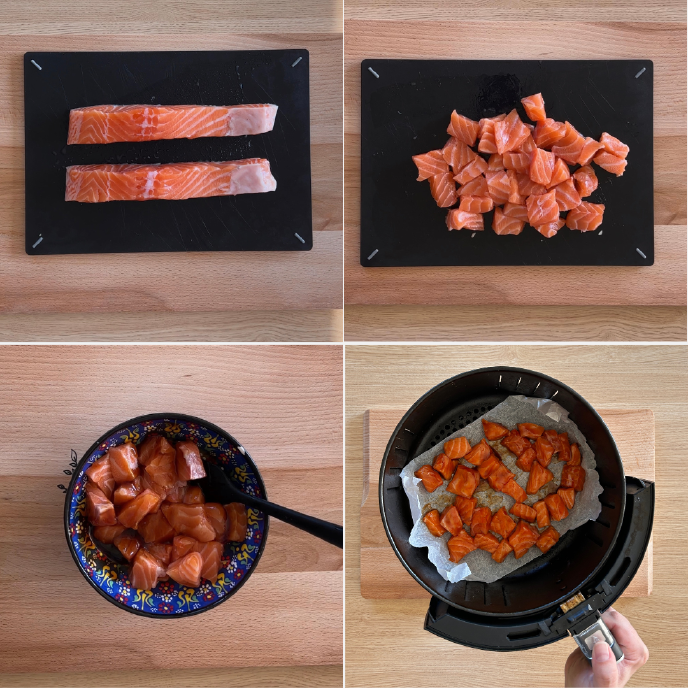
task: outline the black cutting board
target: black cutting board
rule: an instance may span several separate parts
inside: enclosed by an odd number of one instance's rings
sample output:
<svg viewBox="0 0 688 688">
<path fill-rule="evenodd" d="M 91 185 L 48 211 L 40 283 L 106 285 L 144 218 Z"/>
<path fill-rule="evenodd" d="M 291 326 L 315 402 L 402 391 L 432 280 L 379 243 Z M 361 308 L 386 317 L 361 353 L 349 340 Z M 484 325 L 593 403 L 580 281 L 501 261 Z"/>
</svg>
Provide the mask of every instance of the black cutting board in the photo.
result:
<svg viewBox="0 0 688 688">
<path fill-rule="evenodd" d="M 24 57 L 25 99 L 25 247 L 28 254 L 114 253 L 176 251 L 301 251 L 312 249 L 311 179 L 309 109 L 309 54 L 307 50 L 26 53 Z M 278 184 L 275 192 L 173 201 L 121 201 L 91 204 L 64 201 L 67 165 L 113 163 L 154 163 L 234 160 L 249 157 L 267 158 Z M 151 104 L 228 105 L 246 103 L 273 103 L 279 107 L 272 132 L 254 136 L 187 139 L 96 145 L 66 145 L 70 109 L 92 104 Z"/>
<path fill-rule="evenodd" d="M 361 263 L 364 267 L 495 265 L 652 265 L 654 260 L 653 173 L 653 62 L 641 60 L 492 61 L 474 60 L 363 60 L 361 72 Z M 442 147 L 449 138 L 446 132 L 452 109 L 474 120 L 516 109 L 527 122 L 520 98 L 542 92 L 548 116 L 560 121 L 568 120 L 583 134 L 597 139 L 605 130 L 631 147 L 624 176 L 618 178 L 594 165 L 600 187 L 586 200 L 606 205 L 603 224 L 595 232 L 585 233 L 564 229 L 548 240 L 527 225 L 519 236 L 497 236 L 491 228 L 493 212 L 485 215 L 485 232 L 448 231 L 445 223 L 447 210 L 436 207 L 427 182 L 416 182 L 417 172 L 411 156 Z"/>
</svg>

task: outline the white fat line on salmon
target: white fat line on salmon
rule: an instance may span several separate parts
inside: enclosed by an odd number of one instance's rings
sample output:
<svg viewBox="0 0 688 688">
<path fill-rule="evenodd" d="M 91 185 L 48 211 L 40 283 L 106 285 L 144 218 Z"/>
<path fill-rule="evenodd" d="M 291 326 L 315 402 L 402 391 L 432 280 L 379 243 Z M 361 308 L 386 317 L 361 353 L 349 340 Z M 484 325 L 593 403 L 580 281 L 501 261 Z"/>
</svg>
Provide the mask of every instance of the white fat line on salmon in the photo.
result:
<svg viewBox="0 0 688 688">
<path fill-rule="evenodd" d="M 39 234 L 39 238 L 38 239 L 32 246 L 32 248 L 36 248 L 43 240 L 42 234 Z"/>
<path fill-rule="evenodd" d="M 638 248 L 636 248 L 637 253 L 638 253 L 643 257 L 641 258 L 645 259 L 648 257 Z"/>
<path fill-rule="evenodd" d="M 377 249 L 375 249 L 368 257 L 367 259 L 370 260 L 377 254 L 379 250 Z"/>
<path fill-rule="evenodd" d="M 32 58 L 31 62 L 37 69 L 42 71 L 42 67 L 34 60 Z"/>
<path fill-rule="evenodd" d="M 301 242 L 305 244 L 305 240 L 297 233 L 295 233 L 295 235 Z"/>
<path fill-rule="evenodd" d="M 372 67 L 368 67 L 368 71 L 370 71 L 375 77 L 379 79 L 380 78 L 379 74 L 372 69 Z"/>
<path fill-rule="evenodd" d="M 302 59 L 302 57 L 298 57 L 292 64 L 291 67 L 295 67 Z"/>
<path fill-rule="evenodd" d="M 636 79 L 643 74 L 646 70 L 646 69 L 644 66 L 635 76 Z"/>
</svg>

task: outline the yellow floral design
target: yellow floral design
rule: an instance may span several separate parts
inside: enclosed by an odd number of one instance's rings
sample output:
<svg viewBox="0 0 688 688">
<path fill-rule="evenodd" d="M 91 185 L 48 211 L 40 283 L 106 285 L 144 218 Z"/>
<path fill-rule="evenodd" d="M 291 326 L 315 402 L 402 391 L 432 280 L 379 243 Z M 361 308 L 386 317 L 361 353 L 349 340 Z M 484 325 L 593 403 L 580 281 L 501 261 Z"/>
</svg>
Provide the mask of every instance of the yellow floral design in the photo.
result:
<svg viewBox="0 0 688 688">
<path fill-rule="evenodd" d="M 108 588 L 112 588 L 113 582 L 117 580 L 118 576 L 117 572 L 108 565 L 104 565 L 102 569 L 102 579 L 105 581 Z"/>
<path fill-rule="evenodd" d="M 141 608 L 144 609 L 146 603 L 152 598 L 153 594 L 151 590 L 145 590 L 137 589 L 137 593 L 134 601 L 141 602 Z"/>
<path fill-rule="evenodd" d="M 235 467 L 235 473 L 238 480 L 243 484 L 250 482 L 250 478 L 247 473 L 247 470 L 245 466 Z"/>
<path fill-rule="evenodd" d="M 165 432 L 176 435 L 180 434 L 182 429 L 180 425 L 173 423 L 169 423 L 165 425 Z"/>
<path fill-rule="evenodd" d="M 247 524 L 251 526 L 257 525 L 259 521 L 259 511 L 249 508 L 247 511 Z"/>
<path fill-rule="evenodd" d="M 242 544 L 241 549 L 237 557 L 238 561 L 243 563 L 248 562 L 250 558 L 250 554 L 254 551 L 255 547 L 246 544 Z"/>
<path fill-rule="evenodd" d="M 184 603 L 190 608 L 190 602 L 197 602 L 196 592 L 194 588 L 183 588 L 178 592 L 178 596 L 182 601 L 182 607 Z"/>
</svg>

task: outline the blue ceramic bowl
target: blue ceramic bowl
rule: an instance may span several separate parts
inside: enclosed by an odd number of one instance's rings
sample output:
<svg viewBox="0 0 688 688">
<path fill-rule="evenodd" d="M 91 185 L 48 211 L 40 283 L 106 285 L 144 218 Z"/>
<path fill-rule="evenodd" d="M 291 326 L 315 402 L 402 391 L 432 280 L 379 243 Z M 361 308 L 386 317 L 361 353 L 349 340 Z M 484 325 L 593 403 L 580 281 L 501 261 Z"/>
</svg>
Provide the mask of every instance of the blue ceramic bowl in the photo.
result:
<svg viewBox="0 0 688 688">
<path fill-rule="evenodd" d="M 195 589 L 183 586 L 171 580 L 158 583 L 154 590 L 133 589 L 129 577 L 129 566 L 116 564 L 98 549 L 90 537 L 86 516 L 85 487 L 85 471 L 110 448 L 128 441 L 138 444 L 151 432 L 159 433 L 172 442 L 187 440 L 195 442 L 210 460 L 221 466 L 240 489 L 248 494 L 267 499 L 264 483 L 256 466 L 248 454 L 232 436 L 212 424 L 191 416 L 172 414 L 152 414 L 127 421 L 106 433 L 86 452 L 76 468 L 66 494 L 64 519 L 66 536 L 71 554 L 80 571 L 95 590 L 115 605 L 127 611 L 147 617 L 166 618 L 197 614 L 212 608 L 225 601 L 238 590 L 256 567 L 264 549 L 268 530 L 268 516 L 249 508 L 247 537 L 243 543 L 229 543 L 225 545 L 220 572 L 215 585 L 203 579 L 201 586 Z"/>
</svg>

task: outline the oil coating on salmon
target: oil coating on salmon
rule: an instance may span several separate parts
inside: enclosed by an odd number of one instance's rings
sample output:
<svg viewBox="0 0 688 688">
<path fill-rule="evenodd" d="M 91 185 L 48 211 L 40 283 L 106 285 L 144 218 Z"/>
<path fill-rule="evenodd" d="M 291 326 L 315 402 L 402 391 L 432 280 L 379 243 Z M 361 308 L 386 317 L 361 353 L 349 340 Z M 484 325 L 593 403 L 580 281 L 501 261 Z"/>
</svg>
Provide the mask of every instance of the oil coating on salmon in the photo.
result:
<svg viewBox="0 0 688 688">
<path fill-rule="evenodd" d="M 194 198 L 270 192 L 276 190 L 276 180 L 271 174 L 269 161 L 265 159 L 245 159 L 225 162 L 179 163 L 144 165 L 136 164 L 111 164 L 79 165 L 67 167 L 65 200 L 87 203 L 97 203 L 111 201 L 179 200 Z"/>
<path fill-rule="evenodd" d="M 68 144 L 104 144 L 116 142 L 136 142 L 169 139 L 255 135 L 268 132 L 273 129 L 278 106 L 270 104 L 243 104 L 231 106 L 171 105 L 166 106 L 136 105 L 102 105 L 79 108 L 70 111 Z"/>
</svg>

